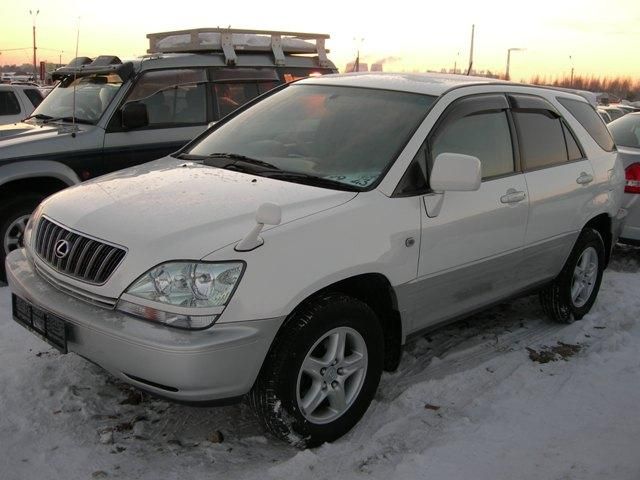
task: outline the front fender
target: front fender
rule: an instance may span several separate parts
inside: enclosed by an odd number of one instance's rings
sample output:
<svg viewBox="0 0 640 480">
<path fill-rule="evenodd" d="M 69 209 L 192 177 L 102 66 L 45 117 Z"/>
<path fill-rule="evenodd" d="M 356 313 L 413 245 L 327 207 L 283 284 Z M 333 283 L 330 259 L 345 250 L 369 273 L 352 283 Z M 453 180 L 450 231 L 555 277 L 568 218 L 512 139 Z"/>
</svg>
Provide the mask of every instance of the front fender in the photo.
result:
<svg viewBox="0 0 640 480">
<path fill-rule="evenodd" d="M 420 239 L 420 197 L 389 198 L 376 191 L 358 194 L 356 198 L 342 205 L 263 232 L 264 245 L 249 252 L 236 252 L 233 243 L 205 257 L 207 261 L 242 260 L 246 262 L 246 270 L 229 304 L 222 315 L 220 322 L 231 322 L 264 318 L 285 317 L 306 298 L 332 284 L 358 275 L 375 273 L 386 277 L 393 288 L 416 278 L 420 242 L 407 243 L 408 238 Z M 253 226 L 248 223 L 247 230 Z"/>
<path fill-rule="evenodd" d="M 18 161 L 3 165 L 0 165 L 0 186 L 14 181 L 28 178 L 45 177 L 55 178 L 70 186 L 77 184 L 81 182 L 76 173 L 69 167 L 61 163 L 55 161 L 39 160 L 31 161 Z"/>
</svg>

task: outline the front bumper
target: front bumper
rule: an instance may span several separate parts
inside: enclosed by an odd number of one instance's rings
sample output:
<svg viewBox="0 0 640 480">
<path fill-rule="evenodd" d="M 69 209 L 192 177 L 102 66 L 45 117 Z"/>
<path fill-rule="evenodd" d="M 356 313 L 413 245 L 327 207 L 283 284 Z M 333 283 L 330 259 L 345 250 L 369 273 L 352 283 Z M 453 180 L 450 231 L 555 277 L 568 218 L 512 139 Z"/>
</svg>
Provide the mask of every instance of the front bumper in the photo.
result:
<svg viewBox="0 0 640 480">
<path fill-rule="evenodd" d="M 118 378 L 137 387 L 174 400 L 190 402 L 202 402 L 220 400 L 241 396 L 251 389 L 277 331 L 284 319 L 280 318 L 241 322 L 223 323 L 202 331 L 187 331 L 174 329 L 134 318 L 118 311 L 98 307 L 72 297 L 60 291 L 37 274 L 22 250 L 15 250 L 6 259 L 7 280 L 12 292 L 39 307 L 60 317 L 69 323 L 72 332 L 66 345 L 68 349 L 96 363 Z"/>
</svg>

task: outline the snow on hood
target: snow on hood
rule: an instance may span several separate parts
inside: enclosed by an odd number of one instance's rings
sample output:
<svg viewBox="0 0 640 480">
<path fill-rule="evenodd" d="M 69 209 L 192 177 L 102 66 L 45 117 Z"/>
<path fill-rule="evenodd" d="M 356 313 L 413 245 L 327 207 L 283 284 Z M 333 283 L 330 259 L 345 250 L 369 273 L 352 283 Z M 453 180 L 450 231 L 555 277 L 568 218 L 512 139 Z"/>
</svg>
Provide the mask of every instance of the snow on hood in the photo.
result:
<svg viewBox="0 0 640 480">
<path fill-rule="evenodd" d="M 18 122 L 20 123 L 6 124 L 0 126 L 0 138 L 6 137 L 33 130 L 36 126 L 28 123 L 22 122 Z"/>
<path fill-rule="evenodd" d="M 44 202 L 43 214 L 73 229 L 123 246 L 129 250 L 124 263 L 118 270 L 133 268 L 132 277 L 138 277 L 143 271 L 165 261 L 179 259 L 200 259 L 219 248 L 238 241 L 255 225 L 255 212 L 263 202 L 272 202 L 282 207 L 282 224 L 343 204 L 355 197 L 356 193 L 333 190 L 277 180 L 202 165 L 166 156 L 166 158 L 111 174 L 60 192 Z"/>
<path fill-rule="evenodd" d="M 14 124 L 0 126 L 0 159 L 36 155 L 58 153 L 78 149 L 97 148 L 98 144 L 87 134 L 98 128 L 93 125 L 83 125 L 58 122 L 43 124 L 36 124 L 21 122 Z M 72 132 L 75 136 L 71 137 Z"/>
</svg>

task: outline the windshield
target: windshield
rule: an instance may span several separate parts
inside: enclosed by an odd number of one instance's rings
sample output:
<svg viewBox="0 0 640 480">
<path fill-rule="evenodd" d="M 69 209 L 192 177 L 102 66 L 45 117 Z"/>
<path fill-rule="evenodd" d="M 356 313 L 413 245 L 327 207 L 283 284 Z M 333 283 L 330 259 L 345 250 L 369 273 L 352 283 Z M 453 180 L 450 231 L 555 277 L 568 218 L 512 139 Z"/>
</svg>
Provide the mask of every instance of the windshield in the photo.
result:
<svg viewBox="0 0 640 480">
<path fill-rule="evenodd" d="M 640 148 L 640 114 L 629 114 L 609 124 L 608 127 L 611 132 L 615 142 L 617 145 L 636 148 Z"/>
<path fill-rule="evenodd" d="M 215 154 L 224 153 L 244 156 L 267 163 L 283 171 L 331 180 L 362 190 L 372 186 L 389 167 L 424 118 L 435 97 L 410 93 L 362 88 L 296 84 L 263 100 L 223 125 L 188 150 L 188 155 L 205 157 Z"/>
<path fill-rule="evenodd" d="M 49 93 L 31 116 L 42 120 L 63 119 L 71 121 L 71 117 L 75 116 L 76 120 L 94 124 L 98 121 L 116 93 L 122 85 L 122 81 L 118 74 L 98 74 L 74 78 L 70 76 L 63 79 L 58 86 Z M 73 107 L 74 86 L 75 88 L 75 113 Z"/>
</svg>

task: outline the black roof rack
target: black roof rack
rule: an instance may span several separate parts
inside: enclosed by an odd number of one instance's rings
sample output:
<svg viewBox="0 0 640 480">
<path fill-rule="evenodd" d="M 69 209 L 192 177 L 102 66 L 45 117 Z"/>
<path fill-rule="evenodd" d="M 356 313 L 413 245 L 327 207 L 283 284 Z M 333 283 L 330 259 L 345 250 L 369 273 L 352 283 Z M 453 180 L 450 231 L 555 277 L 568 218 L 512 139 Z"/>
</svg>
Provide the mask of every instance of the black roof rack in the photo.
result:
<svg viewBox="0 0 640 480">
<path fill-rule="evenodd" d="M 121 77 L 123 81 L 127 80 L 132 74 L 134 70 L 132 62 L 127 62 L 123 63 L 117 56 L 105 55 L 97 57 L 93 60 L 87 57 L 78 57 L 74 59 L 66 66 L 57 69 L 51 74 L 54 81 L 59 80 L 65 77 L 74 76 L 84 76 L 94 74 L 101 74 L 116 73 Z"/>
</svg>

